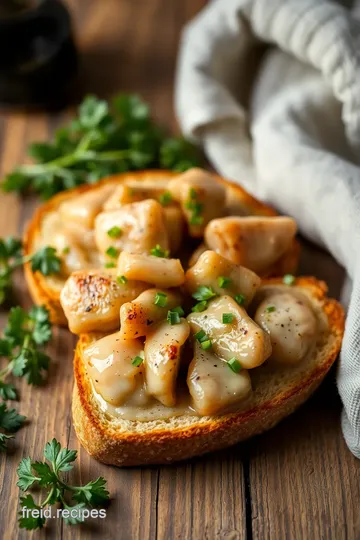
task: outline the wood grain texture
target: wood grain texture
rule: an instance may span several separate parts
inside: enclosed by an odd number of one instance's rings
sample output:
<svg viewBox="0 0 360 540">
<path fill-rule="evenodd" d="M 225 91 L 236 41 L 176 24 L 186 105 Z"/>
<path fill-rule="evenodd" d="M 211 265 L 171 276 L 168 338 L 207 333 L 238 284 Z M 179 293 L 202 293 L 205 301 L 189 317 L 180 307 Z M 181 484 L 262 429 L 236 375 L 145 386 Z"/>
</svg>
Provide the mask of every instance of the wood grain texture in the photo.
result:
<svg viewBox="0 0 360 540">
<path fill-rule="evenodd" d="M 71 362 L 75 339 L 67 331 L 56 329 L 48 352 L 53 359 L 47 384 L 40 388 L 30 388 L 20 383 L 21 397 L 18 409 L 29 417 L 28 424 L 17 434 L 8 454 L 0 456 L 0 538 L 44 538 L 87 539 L 95 538 L 124 540 L 219 539 L 230 540 L 250 538 L 259 539 L 358 539 L 360 535 L 358 504 L 359 498 L 359 464 L 347 450 L 342 439 L 339 420 L 340 408 L 332 373 L 315 397 L 299 411 L 272 431 L 249 442 L 210 456 L 171 466 L 128 469 L 117 469 L 96 463 L 80 448 L 72 428 L 71 410 L 72 370 Z M 69 0 L 81 56 L 80 92 L 93 92 L 106 97 L 118 91 L 136 91 L 150 102 L 157 120 L 176 131 L 172 102 L 174 68 L 180 28 L 205 4 L 205 0 Z M 55 436 L 62 444 L 79 450 L 78 464 L 70 476 L 73 481 L 85 483 L 99 475 L 106 477 L 112 500 L 105 520 L 88 520 L 85 525 L 72 528 L 55 519 L 50 520 L 45 530 L 31 534 L 17 530 L 17 518 L 19 491 L 16 485 L 16 467 L 22 457 L 28 455 L 40 459 L 44 443 Z M 72 114 L 69 110 L 55 115 L 36 114 L 29 116 L 19 113 L 0 113 L 0 168 L 3 173 L 24 161 L 27 142 L 47 137 Z M 0 236 L 20 233 L 37 203 L 35 199 L 22 201 L 11 195 L 0 195 Z M 332 294 L 339 294 L 344 273 L 329 257 L 306 243 L 302 271 L 328 279 Z M 16 278 L 16 301 L 27 307 L 31 304 L 20 272 Z"/>
</svg>

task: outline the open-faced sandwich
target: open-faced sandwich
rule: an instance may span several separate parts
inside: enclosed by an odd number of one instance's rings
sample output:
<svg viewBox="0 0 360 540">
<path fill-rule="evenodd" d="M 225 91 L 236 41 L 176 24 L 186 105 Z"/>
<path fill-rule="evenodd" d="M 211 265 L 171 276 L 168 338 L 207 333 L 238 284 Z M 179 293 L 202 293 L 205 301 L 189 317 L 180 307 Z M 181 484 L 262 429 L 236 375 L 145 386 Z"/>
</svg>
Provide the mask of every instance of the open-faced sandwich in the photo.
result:
<svg viewBox="0 0 360 540">
<path fill-rule="evenodd" d="M 137 254 L 168 253 L 171 258 L 180 258 L 185 266 L 193 265 L 204 250 L 210 249 L 232 261 L 251 269 L 261 276 L 273 276 L 294 272 L 297 266 L 299 247 L 295 239 L 296 225 L 293 219 L 279 216 L 270 208 L 254 199 L 241 188 L 201 169 L 192 169 L 183 174 L 166 171 L 146 171 L 122 174 L 104 180 L 97 184 L 84 186 L 59 194 L 38 209 L 29 225 L 24 241 L 25 255 L 30 255 L 46 245 L 55 248 L 61 260 L 61 270 L 59 274 L 46 275 L 32 271 L 30 263 L 25 266 L 26 277 L 31 295 L 36 303 L 47 305 L 54 323 L 66 325 L 67 321 L 60 303 L 60 292 L 71 274 L 74 299 L 79 298 L 79 313 L 69 327 L 76 332 L 77 317 L 81 317 L 83 302 L 91 316 L 93 311 L 88 300 L 93 290 L 112 282 L 114 309 L 118 310 L 121 304 L 134 299 L 147 287 L 147 279 L 130 280 L 126 287 L 119 288 L 114 280 L 118 256 L 124 251 Z M 103 330 L 116 329 L 110 309 L 107 326 L 100 326 Z M 141 256 L 136 263 L 141 266 Z"/>
<path fill-rule="evenodd" d="M 27 268 L 27 279 L 35 300 L 49 306 L 54 321 L 65 324 L 80 337 L 75 354 L 73 408 L 74 425 L 80 441 L 90 454 L 107 464 L 124 465 L 169 462 L 194 456 L 230 445 L 270 428 L 300 405 L 320 383 L 338 354 L 343 331 L 343 311 L 338 303 L 325 297 L 326 286 L 312 278 L 295 278 L 290 274 L 297 266 L 296 222 L 290 217 L 279 216 L 238 187 L 197 168 L 185 173 L 146 172 L 109 178 L 98 185 L 78 189 L 59 195 L 38 211 L 28 230 L 26 248 L 29 255 L 46 244 L 55 247 L 63 263 L 60 275 L 44 276 Z"/>
</svg>

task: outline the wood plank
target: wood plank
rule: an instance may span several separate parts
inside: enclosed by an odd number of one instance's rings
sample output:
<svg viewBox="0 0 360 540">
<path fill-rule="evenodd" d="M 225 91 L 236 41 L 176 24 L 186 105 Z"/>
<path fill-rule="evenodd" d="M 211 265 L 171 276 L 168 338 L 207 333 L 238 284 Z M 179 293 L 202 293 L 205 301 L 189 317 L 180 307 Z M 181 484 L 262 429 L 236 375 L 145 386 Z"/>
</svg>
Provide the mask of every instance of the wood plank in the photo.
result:
<svg viewBox="0 0 360 540">
<path fill-rule="evenodd" d="M 161 468 L 159 480 L 158 513 L 158 540 L 177 539 L 242 539 L 246 538 L 246 524 L 245 491 L 242 457 L 240 452 L 234 453 L 232 449 L 216 453 L 184 463 Z"/>
<path fill-rule="evenodd" d="M 272 431 L 248 443 L 247 450 L 251 457 L 249 473 L 252 515 L 253 539 L 287 538 L 302 539 L 312 538 L 331 539 L 358 539 L 360 531 L 360 520 L 355 501 L 360 497 L 360 464 L 350 453 L 343 440 L 340 427 L 340 403 L 335 391 L 334 371 L 323 386 L 306 405 Z"/>
</svg>

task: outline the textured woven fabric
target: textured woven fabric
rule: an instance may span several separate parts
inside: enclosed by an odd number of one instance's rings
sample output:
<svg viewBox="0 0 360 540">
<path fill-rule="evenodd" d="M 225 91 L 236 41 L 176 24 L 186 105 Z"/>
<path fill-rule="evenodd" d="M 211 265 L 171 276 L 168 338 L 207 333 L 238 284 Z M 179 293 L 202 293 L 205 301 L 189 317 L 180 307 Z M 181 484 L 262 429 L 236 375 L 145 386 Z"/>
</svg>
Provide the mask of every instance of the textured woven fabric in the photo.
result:
<svg viewBox="0 0 360 540">
<path fill-rule="evenodd" d="M 176 90 L 176 110 L 184 133 L 202 144 L 210 160 L 219 172 L 246 187 L 250 192 L 296 218 L 302 233 L 310 239 L 326 247 L 345 269 L 353 283 L 337 377 L 338 388 L 343 402 L 342 425 L 346 441 L 353 454 L 360 458 L 360 171 L 358 164 L 360 158 L 360 25 L 355 16 L 360 7 L 356 4 L 352 11 L 339 4 L 323 0 L 214 0 L 184 29 L 179 56 Z M 260 43 L 271 44 L 257 69 L 253 60 Z"/>
</svg>

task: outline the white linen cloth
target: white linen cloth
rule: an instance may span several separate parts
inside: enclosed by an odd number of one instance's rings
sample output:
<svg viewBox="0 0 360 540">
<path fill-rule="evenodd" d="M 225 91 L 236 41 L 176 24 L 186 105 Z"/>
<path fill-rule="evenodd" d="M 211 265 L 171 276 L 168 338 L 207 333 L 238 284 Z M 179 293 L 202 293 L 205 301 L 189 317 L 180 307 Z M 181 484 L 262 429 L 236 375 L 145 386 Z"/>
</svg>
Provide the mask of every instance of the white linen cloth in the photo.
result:
<svg viewBox="0 0 360 540">
<path fill-rule="evenodd" d="M 360 171 L 358 164 L 360 160 L 360 25 L 356 18 L 357 5 L 351 9 L 327 0 L 214 0 L 184 28 L 178 63 L 175 100 L 178 118 L 185 135 L 202 144 L 209 159 L 219 173 L 241 184 L 254 195 L 272 204 L 282 212 L 295 217 L 302 233 L 310 239 L 327 248 L 347 272 L 353 283 L 346 324 L 346 329 L 337 376 L 338 389 L 343 402 L 342 427 L 347 444 L 355 456 L 360 457 Z M 269 49 L 257 71 L 253 65 L 254 51 L 261 42 L 277 46 Z M 245 106 L 245 96 L 254 70 L 257 74 L 251 88 L 249 106 Z"/>
</svg>

